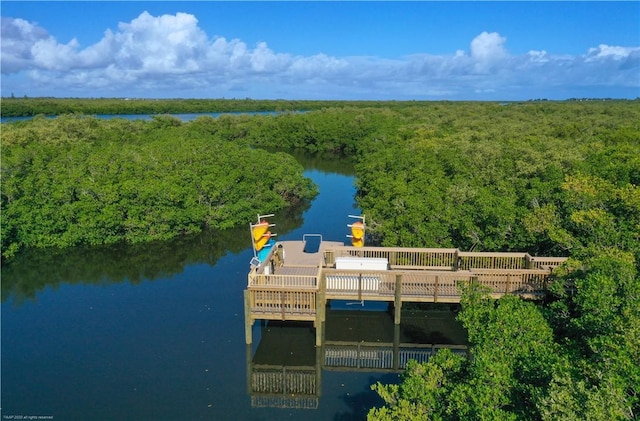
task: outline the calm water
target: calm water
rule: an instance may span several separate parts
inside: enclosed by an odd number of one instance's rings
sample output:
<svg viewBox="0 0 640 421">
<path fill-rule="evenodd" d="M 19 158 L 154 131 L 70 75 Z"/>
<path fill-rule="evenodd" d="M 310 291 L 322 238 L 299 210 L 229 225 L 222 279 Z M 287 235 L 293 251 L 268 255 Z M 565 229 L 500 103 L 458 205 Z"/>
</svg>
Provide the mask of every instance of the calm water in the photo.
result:
<svg viewBox="0 0 640 421">
<path fill-rule="evenodd" d="M 377 381 L 396 382 L 397 374 L 317 369 L 319 390 L 316 409 L 295 409 L 258 407 L 246 380 L 255 364 L 287 364 L 280 360 L 296 356 L 306 365 L 318 367 L 312 325 L 253 324 L 254 345 L 248 348 L 244 342 L 243 292 L 246 286 L 248 265 L 252 256 L 248 227 L 222 233 L 206 233 L 177 241 L 127 247 L 81 248 L 59 252 L 31 252 L 2 270 L 2 416 L 53 416 L 55 420 L 180 420 L 203 419 L 228 420 L 341 420 L 364 419 L 370 406 L 382 404 L 369 385 Z M 348 163 L 315 159 L 305 161 L 306 172 L 319 186 L 320 194 L 310 205 L 273 219 L 280 239 L 301 239 L 303 233 L 320 233 L 328 240 L 345 240 L 349 214 L 359 213 L 354 207 L 353 173 Z M 326 333 L 327 340 L 375 341 L 370 326 L 391 326 L 376 337 L 393 335 L 392 317 L 383 312 L 368 316 L 361 312 L 329 312 Z M 433 318 L 433 327 L 404 326 L 401 334 L 429 342 L 463 343 L 464 337 L 449 311 L 419 314 L 418 319 Z M 345 337 L 344 327 L 354 333 L 354 338 Z"/>
</svg>

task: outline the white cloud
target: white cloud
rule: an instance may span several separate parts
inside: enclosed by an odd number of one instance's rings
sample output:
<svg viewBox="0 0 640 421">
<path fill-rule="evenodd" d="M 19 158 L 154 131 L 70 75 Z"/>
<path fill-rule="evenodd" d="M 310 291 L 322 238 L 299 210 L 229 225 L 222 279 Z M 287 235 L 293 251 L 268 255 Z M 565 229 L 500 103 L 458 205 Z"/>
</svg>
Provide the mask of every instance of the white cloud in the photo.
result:
<svg viewBox="0 0 640 421">
<path fill-rule="evenodd" d="M 631 53 L 635 50 L 637 53 L 638 49 L 631 48 L 615 46 L 609 46 L 604 44 L 600 44 L 597 48 L 590 48 L 588 52 L 586 60 L 587 62 L 599 60 L 606 60 L 611 59 L 619 61 L 627 59 Z"/>
<path fill-rule="evenodd" d="M 343 71 L 348 69 L 349 65 L 348 60 L 335 58 L 321 53 L 307 57 L 296 57 L 291 63 L 289 70 L 289 75 L 297 79 L 302 79 L 314 77 L 329 77 L 340 74 Z"/>
<path fill-rule="evenodd" d="M 529 56 L 531 62 L 544 63 L 545 63 L 549 62 L 550 58 L 549 54 L 544 50 L 540 51 L 538 51 L 532 50 L 528 52 L 528 56 Z"/>
<path fill-rule="evenodd" d="M 31 68 L 33 65 L 33 56 L 31 50 L 34 45 L 41 41 L 51 39 L 45 29 L 21 19 L 12 19 L 2 17 L 0 26 L 1 30 L 1 61 L 2 73 L 10 73 Z"/>
<path fill-rule="evenodd" d="M 39 68 L 53 70 L 68 70 L 73 69 L 78 45 L 77 41 L 74 39 L 67 44 L 59 44 L 52 38 L 47 38 L 34 43 L 30 50 L 33 58 L 34 67 Z"/>
<path fill-rule="evenodd" d="M 489 95 L 502 99 L 545 96 L 536 93 L 578 87 L 586 92 L 592 87 L 614 86 L 640 91 L 640 48 L 603 45 L 590 49 L 583 55 L 555 55 L 543 50 L 533 50 L 521 55 L 511 54 L 506 47 L 507 38 L 495 32 L 483 32 L 471 40 L 468 51 L 459 49 L 449 54 L 436 55 L 420 53 L 394 60 L 372 56 L 336 57 L 321 53 L 305 56 L 273 51 L 265 41 L 249 47 L 242 40 L 208 36 L 199 26 L 195 16 L 185 13 L 157 16 L 144 12 L 128 23 L 120 23 L 116 32 L 107 30 L 99 42 L 82 49 L 75 39 L 66 44 L 60 43 L 43 28 L 22 19 L 2 18 L 2 91 L 19 91 L 23 90 L 31 96 L 149 96 L 154 97 L 189 96 L 210 97 L 233 96 L 233 92 L 245 92 L 246 96 L 279 97 L 388 98 L 478 98 Z"/>
<path fill-rule="evenodd" d="M 471 57 L 472 57 L 480 62 L 492 62 L 500 60 L 507 56 L 507 52 L 504 46 L 506 38 L 502 37 L 497 33 L 492 33 L 483 32 L 471 41 Z"/>
<path fill-rule="evenodd" d="M 115 47 L 114 64 L 125 71 L 132 68 L 151 73 L 182 73 L 199 70 L 200 59 L 207 48 L 207 35 L 198 27 L 197 20 L 193 15 L 178 12 L 175 16 L 169 15 L 154 17 L 144 12 L 130 23 L 120 23 L 118 27 L 120 31 L 113 36 L 113 43 Z"/>
</svg>

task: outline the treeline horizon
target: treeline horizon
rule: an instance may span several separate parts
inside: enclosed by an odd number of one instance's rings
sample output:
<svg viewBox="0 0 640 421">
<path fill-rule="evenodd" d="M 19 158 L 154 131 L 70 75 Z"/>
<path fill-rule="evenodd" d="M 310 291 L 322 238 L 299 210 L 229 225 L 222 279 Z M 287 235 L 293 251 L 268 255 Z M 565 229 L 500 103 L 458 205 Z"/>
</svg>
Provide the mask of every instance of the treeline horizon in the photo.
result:
<svg viewBox="0 0 640 421">
<path fill-rule="evenodd" d="M 566 102 L 599 101 L 616 102 L 640 101 L 640 97 L 635 99 L 595 98 L 572 98 L 560 100 L 537 99 L 519 100 L 356 100 L 313 100 L 213 98 L 209 99 L 187 98 L 128 98 L 124 97 L 102 98 L 54 97 L 20 97 L 10 96 L 1 98 L 0 117 L 32 117 L 40 114 L 47 115 L 71 114 L 75 113 L 88 115 L 99 114 L 166 114 L 199 113 L 250 112 L 283 112 L 319 110 L 325 108 L 348 106 L 387 107 L 399 107 L 453 102 L 458 103 L 495 103 Z"/>
</svg>

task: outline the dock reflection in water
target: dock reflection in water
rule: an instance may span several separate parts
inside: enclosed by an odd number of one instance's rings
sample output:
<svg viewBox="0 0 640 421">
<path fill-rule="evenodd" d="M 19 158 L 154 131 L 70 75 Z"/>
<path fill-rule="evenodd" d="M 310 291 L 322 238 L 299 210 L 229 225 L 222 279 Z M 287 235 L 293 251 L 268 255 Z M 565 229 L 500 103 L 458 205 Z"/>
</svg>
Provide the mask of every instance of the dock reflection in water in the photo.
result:
<svg viewBox="0 0 640 421">
<path fill-rule="evenodd" d="M 252 345 L 247 345 L 247 387 L 252 407 L 263 407 L 317 409 L 322 392 L 322 374 L 324 370 L 388 373 L 402 372 L 410 359 L 425 362 L 441 348 L 449 348 L 456 352 L 467 354 L 467 333 L 455 319 L 455 306 L 439 304 L 423 304 L 403 307 L 401 324 L 394 324 L 393 313 L 382 311 L 345 310 L 327 309 L 321 347 L 315 347 L 315 329 L 309 323 L 301 322 L 261 321 L 256 327 L 260 332 L 256 337 L 260 337 L 254 354 Z"/>
</svg>

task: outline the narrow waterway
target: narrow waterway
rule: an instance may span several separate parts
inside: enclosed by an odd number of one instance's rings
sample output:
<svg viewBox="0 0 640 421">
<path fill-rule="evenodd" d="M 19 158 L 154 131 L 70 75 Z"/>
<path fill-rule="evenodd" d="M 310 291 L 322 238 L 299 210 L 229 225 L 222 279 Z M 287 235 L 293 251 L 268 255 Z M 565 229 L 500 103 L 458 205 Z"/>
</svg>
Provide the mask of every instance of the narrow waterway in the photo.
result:
<svg viewBox="0 0 640 421">
<path fill-rule="evenodd" d="M 2 269 L 2 416 L 52 416 L 55 420 L 119 419 L 160 420 L 214 419 L 219 420 L 277 420 L 281 419 L 332 420 L 363 419 L 370 407 L 382 403 L 369 386 L 377 381 L 396 382 L 399 375 L 375 370 L 348 370 L 328 366 L 323 358 L 316 358 L 312 325 L 254 324 L 254 346 L 244 344 L 243 292 L 252 255 L 248 227 L 219 233 L 207 233 L 170 242 L 141 245 L 30 252 Z M 326 240 L 344 241 L 350 214 L 360 213 L 354 206 L 354 172 L 347 161 L 298 158 L 306 167 L 306 175 L 318 183 L 320 194 L 310 205 L 273 218 L 279 239 L 301 239 L 304 233 L 321 233 Z M 311 397 L 296 407 L 295 402 L 254 396 L 250 379 L 255 364 L 282 365 L 298 353 L 302 365 L 315 367 L 317 375 Z M 327 337 L 343 341 L 379 341 L 393 334 L 393 326 L 374 335 L 374 331 L 392 320 L 385 311 L 372 315 L 354 312 L 335 312 L 328 317 Z M 454 321 L 454 313 L 440 310 L 418 314 L 417 319 L 433 319 L 432 327 L 420 330 L 417 323 L 404 329 L 404 334 L 429 343 L 464 343 L 464 335 Z"/>
<path fill-rule="evenodd" d="M 258 111 L 254 112 L 222 112 L 200 113 L 191 113 L 169 114 L 185 122 L 194 120 L 195 118 L 206 116 L 216 118 L 225 115 L 276 115 L 280 112 L 274 111 Z M 167 114 L 96 114 L 92 116 L 102 119 L 114 119 L 121 118 L 131 120 L 152 120 L 156 116 L 161 116 Z M 29 120 L 33 118 L 33 116 L 24 116 L 22 117 L 0 117 L 0 123 L 9 123 Z M 48 118 L 57 118 L 56 114 L 49 116 L 45 116 Z"/>
</svg>

